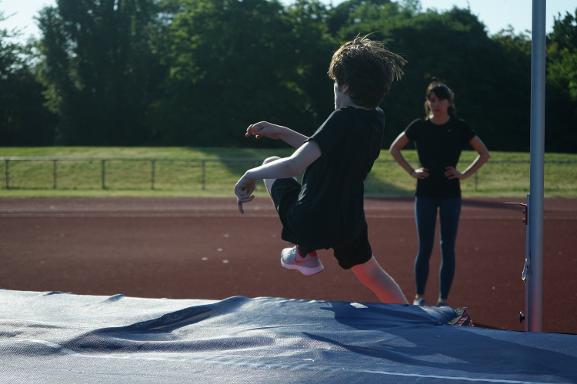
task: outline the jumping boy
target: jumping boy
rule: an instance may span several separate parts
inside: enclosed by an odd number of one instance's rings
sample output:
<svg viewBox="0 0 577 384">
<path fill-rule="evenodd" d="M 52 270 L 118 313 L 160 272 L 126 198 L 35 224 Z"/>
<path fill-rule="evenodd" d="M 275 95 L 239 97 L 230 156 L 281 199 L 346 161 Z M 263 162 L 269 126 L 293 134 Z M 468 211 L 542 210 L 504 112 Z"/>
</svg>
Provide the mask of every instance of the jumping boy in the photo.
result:
<svg viewBox="0 0 577 384">
<path fill-rule="evenodd" d="M 244 135 L 282 140 L 296 149 L 291 156 L 283 158 L 275 157 L 267 158 L 262 165 L 248 170 L 238 181 L 235 188 L 239 210 L 244 213 L 243 204 L 252 200 L 257 180 L 263 179 L 276 208 L 283 226 L 281 238 L 296 245 L 281 251 L 281 265 L 288 269 L 294 269 L 308 276 L 323 271 L 324 267 L 316 253 L 317 249 L 331 249 L 342 268 L 351 270 L 360 282 L 368 288 L 384 303 L 408 303 L 396 281 L 379 265 L 373 254 L 369 243 L 364 210 L 364 181 L 380 151 L 383 140 L 384 126 L 384 113 L 378 106 L 389 89 L 392 82 L 400 78 L 405 59 L 385 49 L 382 44 L 363 37 L 358 37 L 341 46 L 333 55 L 328 72 L 329 77 L 334 81 L 335 110 L 310 138 L 286 127 L 263 121 L 249 126 Z M 302 185 L 294 178 L 304 172 Z"/>
</svg>

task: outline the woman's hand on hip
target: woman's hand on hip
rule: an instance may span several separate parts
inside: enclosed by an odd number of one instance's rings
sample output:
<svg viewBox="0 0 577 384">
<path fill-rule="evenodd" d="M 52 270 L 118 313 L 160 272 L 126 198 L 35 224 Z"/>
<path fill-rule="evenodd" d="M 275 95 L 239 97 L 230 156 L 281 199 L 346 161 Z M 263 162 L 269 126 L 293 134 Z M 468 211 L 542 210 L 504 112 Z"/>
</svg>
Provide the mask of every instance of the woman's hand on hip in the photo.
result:
<svg viewBox="0 0 577 384">
<path fill-rule="evenodd" d="M 448 178 L 449 179 L 460 179 L 464 178 L 462 173 L 452 166 L 449 166 L 445 168 L 444 176 Z"/>
<path fill-rule="evenodd" d="M 412 177 L 416 179 L 424 179 L 428 177 L 429 176 L 429 172 L 428 169 L 424 168 L 421 167 L 421 168 L 414 169 L 412 173 L 411 174 Z"/>
</svg>

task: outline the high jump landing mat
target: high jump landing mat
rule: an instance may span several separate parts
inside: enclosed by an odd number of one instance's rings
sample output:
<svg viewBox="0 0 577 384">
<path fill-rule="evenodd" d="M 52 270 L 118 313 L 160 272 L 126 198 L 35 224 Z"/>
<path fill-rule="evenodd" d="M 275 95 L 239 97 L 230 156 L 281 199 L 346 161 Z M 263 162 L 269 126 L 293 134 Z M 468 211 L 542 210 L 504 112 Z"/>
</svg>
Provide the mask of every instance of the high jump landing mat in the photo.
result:
<svg viewBox="0 0 577 384">
<path fill-rule="evenodd" d="M 451 308 L 424 307 L 336 301 L 311 301 L 266 297 L 250 298 L 237 296 L 221 300 L 147 299 L 117 295 L 109 297 L 50 292 L 0 290 L 0 383 L 288 383 L 347 383 L 577 383 L 577 334 L 532 333 L 449 325 L 457 313 Z"/>
</svg>

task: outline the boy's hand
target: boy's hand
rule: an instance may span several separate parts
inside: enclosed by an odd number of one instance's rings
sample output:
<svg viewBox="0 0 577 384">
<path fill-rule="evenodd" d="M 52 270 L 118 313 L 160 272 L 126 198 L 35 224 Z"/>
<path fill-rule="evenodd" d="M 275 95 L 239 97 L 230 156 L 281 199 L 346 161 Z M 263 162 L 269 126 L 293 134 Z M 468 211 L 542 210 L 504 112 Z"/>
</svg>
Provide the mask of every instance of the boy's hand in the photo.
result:
<svg viewBox="0 0 577 384">
<path fill-rule="evenodd" d="M 253 193 L 256 187 L 256 183 L 255 180 L 252 180 L 243 175 L 238 181 L 235 186 L 235 194 L 237 198 L 237 202 L 238 208 L 241 214 L 244 214 L 243 204 L 252 201 L 254 197 Z"/>
<path fill-rule="evenodd" d="M 258 140 L 260 137 L 264 137 L 276 140 L 279 139 L 282 133 L 282 127 L 265 121 L 263 121 L 250 125 L 245 132 L 245 136 L 249 137 L 254 135 Z"/>
</svg>

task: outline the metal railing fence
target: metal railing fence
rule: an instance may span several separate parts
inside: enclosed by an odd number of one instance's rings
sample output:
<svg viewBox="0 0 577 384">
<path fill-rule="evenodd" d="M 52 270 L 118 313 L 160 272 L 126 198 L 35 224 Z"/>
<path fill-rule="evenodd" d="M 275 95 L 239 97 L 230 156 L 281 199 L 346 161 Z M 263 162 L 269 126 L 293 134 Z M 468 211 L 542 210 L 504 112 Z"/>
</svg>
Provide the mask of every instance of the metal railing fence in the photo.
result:
<svg viewBox="0 0 577 384">
<path fill-rule="evenodd" d="M 63 190 L 72 189 L 97 190 L 122 190 L 195 189 L 206 190 L 211 181 L 210 175 L 211 171 L 218 175 L 226 175 L 230 173 L 238 173 L 242 170 L 260 164 L 260 160 L 250 158 L 234 159 L 191 159 L 169 158 L 76 157 L 0 157 L 0 189 L 10 190 L 17 189 Z"/>
<path fill-rule="evenodd" d="M 221 188 L 229 189 L 232 183 L 247 169 L 261 163 L 261 159 L 253 158 L 205 158 L 199 159 L 171 158 L 83 157 L 22 157 L 0 157 L 0 189 L 9 190 L 157 190 L 176 191 L 199 190 L 203 191 Z M 513 189 L 526 190 L 528 187 L 530 160 L 492 160 L 471 178 L 462 183 L 463 190 L 477 191 L 494 188 L 506 180 Z M 390 159 L 378 159 L 375 164 L 367 180 L 367 192 L 411 191 L 414 187 L 414 180 L 409 177 Z M 567 185 L 553 185 L 553 188 L 564 188 L 577 189 L 577 161 L 550 160 L 545 162 L 545 170 L 553 170 L 565 175 L 555 180 L 567 179 Z"/>
</svg>

